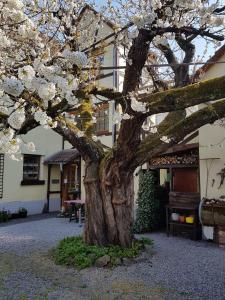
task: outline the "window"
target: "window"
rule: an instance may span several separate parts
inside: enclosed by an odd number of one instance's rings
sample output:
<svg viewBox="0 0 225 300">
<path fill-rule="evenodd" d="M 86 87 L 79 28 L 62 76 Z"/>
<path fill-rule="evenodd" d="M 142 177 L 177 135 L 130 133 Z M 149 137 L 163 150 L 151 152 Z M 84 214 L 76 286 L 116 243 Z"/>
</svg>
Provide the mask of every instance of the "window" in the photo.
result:
<svg viewBox="0 0 225 300">
<path fill-rule="evenodd" d="M 44 181 L 39 180 L 40 172 L 40 158 L 42 158 L 38 155 L 30 155 L 26 154 L 24 155 L 23 166 L 23 181 L 20 183 L 23 185 L 43 184 L 46 182 Z"/>
<path fill-rule="evenodd" d="M 96 124 L 95 128 L 96 134 L 104 134 L 109 132 L 109 108 L 108 104 L 104 104 L 100 106 L 99 106 L 96 112 Z"/>
</svg>

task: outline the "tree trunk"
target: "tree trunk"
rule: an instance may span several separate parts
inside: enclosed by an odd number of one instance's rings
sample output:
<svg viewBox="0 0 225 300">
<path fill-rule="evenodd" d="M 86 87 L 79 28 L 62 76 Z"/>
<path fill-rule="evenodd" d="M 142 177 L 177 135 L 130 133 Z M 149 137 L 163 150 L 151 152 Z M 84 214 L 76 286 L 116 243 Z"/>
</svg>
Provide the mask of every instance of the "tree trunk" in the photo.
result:
<svg viewBox="0 0 225 300">
<path fill-rule="evenodd" d="M 132 229 L 133 221 L 133 206 L 134 200 L 133 177 L 133 173 L 122 172 L 115 169 L 115 164 L 110 163 L 110 168 L 107 168 L 105 163 L 101 170 L 101 176 L 99 172 L 99 163 L 90 162 L 86 164 L 86 174 L 84 180 L 86 195 L 86 217 L 84 235 L 85 243 L 104 246 L 102 245 L 116 244 L 125 247 L 130 247 L 133 239 Z"/>
</svg>

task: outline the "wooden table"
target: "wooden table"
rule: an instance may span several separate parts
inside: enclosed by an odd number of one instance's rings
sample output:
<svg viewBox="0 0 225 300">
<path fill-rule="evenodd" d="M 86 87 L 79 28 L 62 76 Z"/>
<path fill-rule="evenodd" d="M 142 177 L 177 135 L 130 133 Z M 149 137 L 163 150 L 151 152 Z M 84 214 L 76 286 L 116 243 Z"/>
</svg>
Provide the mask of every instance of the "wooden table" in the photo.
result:
<svg viewBox="0 0 225 300">
<path fill-rule="evenodd" d="M 76 206 L 77 205 L 81 205 L 83 208 L 84 210 L 85 202 L 85 201 L 81 199 L 77 199 L 75 200 L 65 200 L 64 202 L 68 204 L 70 207 L 71 205 L 71 211 L 69 217 L 69 221 L 73 220 L 73 219 L 80 223 L 81 223 L 82 216 L 81 215 L 81 208 L 78 209 Z"/>
</svg>

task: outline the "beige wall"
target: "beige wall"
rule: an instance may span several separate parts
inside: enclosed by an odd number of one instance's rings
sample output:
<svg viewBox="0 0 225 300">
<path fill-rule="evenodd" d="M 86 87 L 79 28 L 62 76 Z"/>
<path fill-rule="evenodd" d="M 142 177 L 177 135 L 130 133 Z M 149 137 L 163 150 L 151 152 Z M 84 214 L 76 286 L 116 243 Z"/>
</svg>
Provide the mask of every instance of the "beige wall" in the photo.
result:
<svg viewBox="0 0 225 300">
<path fill-rule="evenodd" d="M 225 184 L 219 188 L 220 178 L 218 175 L 221 169 L 225 167 L 225 128 L 220 126 L 210 125 L 205 125 L 199 129 L 199 141 L 200 163 L 200 178 L 201 198 L 206 196 L 210 198 L 219 197 L 222 195 L 225 195 Z M 215 64 L 208 70 L 202 78 L 202 80 L 205 80 L 225 75 L 224 64 Z M 219 60 L 220 61 L 225 61 L 225 55 Z"/>
<path fill-rule="evenodd" d="M 3 193 L 3 197 L 0 201 L 0 207 L 4 206 L 6 208 L 13 210 L 13 206 L 16 209 L 21 206 L 26 206 L 26 203 L 29 207 L 33 206 L 29 202 L 39 202 L 34 209 L 34 211 L 30 208 L 31 213 L 34 213 L 42 207 L 43 209 L 43 204 L 46 200 L 47 188 L 47 166 L 44 166 L 43 163 L 45 157 L 54 153 L 62 149 L 62 137 L 56 133 L 51 130 L 46 130 L 40 127 L 39 127 L 29 132 L 27 135 L 21 137 L 25 142 L 32 141 L 35 143 L 37 150 L 36 152 L 30 152 L 26 149 L 22 147 L 22 154 L 30 154 L 41 155 L 40 174 L 40 180 L 45 180 L 45 185 L 21 185 L 21 181 L 23 180 L 23 161 L 14 161 L 5 154 L 4 169 Z M 59 167 L 55 166 L 52 169 L 52 179 L 60 179 Z M 51 197 L 52 201 L 59 200 L 60 197 L 59 194 L 52 194 Z M 51 184 L 51 190 L 59 190 L 60 188 L 59 184 Z M 54 202 L 50 204 L 54 206 Z M 12 206 L 8 204 L 13 203 Z"/>
</svg>

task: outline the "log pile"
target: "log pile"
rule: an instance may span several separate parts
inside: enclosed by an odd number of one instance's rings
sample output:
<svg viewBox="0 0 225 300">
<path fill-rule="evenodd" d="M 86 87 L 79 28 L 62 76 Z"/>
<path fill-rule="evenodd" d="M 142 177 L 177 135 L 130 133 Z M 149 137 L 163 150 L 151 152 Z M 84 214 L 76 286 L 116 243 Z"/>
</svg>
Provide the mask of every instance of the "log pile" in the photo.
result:
<svg viewBox="0 0 225 300">
<path fill-rule="evenodd" d="M 150 165 L 154 166 L 171 165 L 198 165 L 199 161 L 199 158 L 198 151 L 192 151 L 187 154 L 166 155 L 164 156 L 154 158 L 150 160 Z"/>
</svg>

